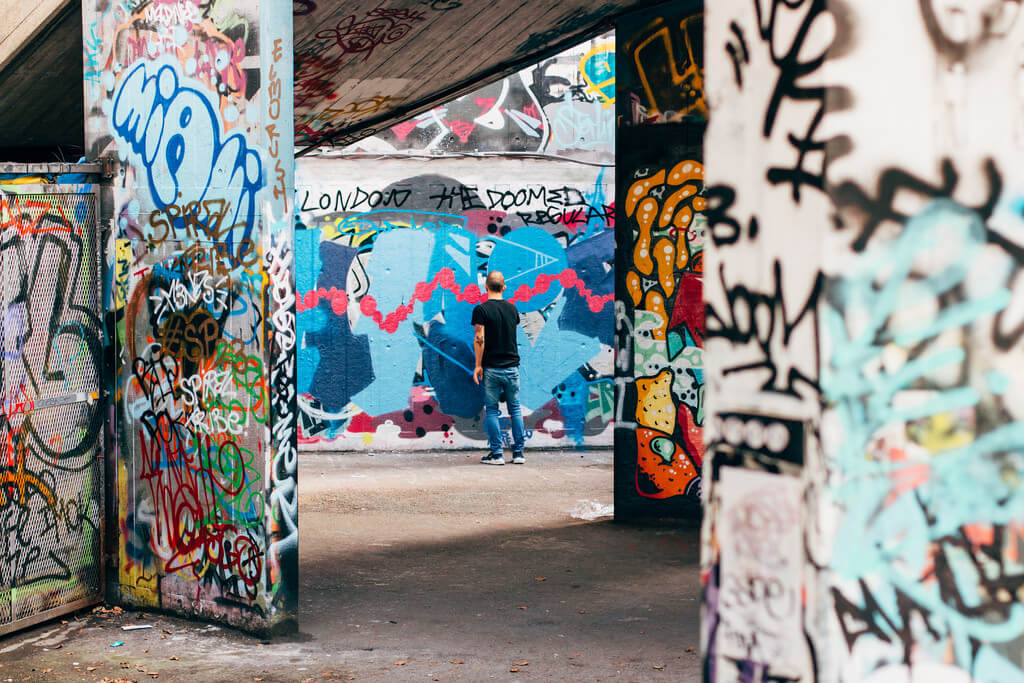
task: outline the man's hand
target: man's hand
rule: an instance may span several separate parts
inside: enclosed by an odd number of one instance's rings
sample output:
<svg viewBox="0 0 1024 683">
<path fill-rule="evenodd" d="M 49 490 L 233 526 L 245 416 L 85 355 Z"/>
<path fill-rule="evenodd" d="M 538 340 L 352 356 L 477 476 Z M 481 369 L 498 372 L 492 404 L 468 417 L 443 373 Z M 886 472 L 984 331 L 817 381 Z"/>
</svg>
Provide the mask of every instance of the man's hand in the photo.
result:
<svg viewBox="0 0 1024 683">
<path fill-rule="evenodd" d="M 474 374 L 474 380 L 477 385 L 479 385 L 483 378 L 483 368 L 479 365 L 475 367 Z"/>
</svg>

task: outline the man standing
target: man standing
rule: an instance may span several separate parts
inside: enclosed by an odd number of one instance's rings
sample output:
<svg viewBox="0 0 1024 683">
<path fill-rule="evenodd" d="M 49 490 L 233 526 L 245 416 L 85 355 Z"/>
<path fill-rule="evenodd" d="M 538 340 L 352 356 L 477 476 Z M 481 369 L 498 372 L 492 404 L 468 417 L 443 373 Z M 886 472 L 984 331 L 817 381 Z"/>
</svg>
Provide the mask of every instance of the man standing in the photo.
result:
<svg viewBox="0 0 1024 683">
<path fill-rule="evenodd" d="M 524 429 L 519 398 L 519 359 L 517 343 L 517 331 L 519 315 L 514 305 L 503 299 L 505 284 L 503 274 L 498 271 L 490 271 L 486 279 L 487 301 L 475 307 L 472 316 L 475 333 L 474 345 L 476 358 L 474 380 L 478 385 L 483 382 L 485 412 L 485 426 L 488 436 L 489 453 L 480 461 L 485 464 L 503 465 L 502 438 L 499 423 L 499 398 L 503 392 L 510 416 L 513 441 L 513 464 L 523 464 Z"/>
</svg>

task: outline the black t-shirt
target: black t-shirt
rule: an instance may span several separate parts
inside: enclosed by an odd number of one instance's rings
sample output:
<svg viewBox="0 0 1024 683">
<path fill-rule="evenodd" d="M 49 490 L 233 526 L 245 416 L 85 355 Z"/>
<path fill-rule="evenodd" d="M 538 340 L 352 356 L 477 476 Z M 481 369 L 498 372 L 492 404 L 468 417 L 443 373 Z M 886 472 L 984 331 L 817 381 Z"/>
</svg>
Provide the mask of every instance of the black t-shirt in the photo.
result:
<svg viewBox="0 0 1024 683">
<path fill-rule="evenodd" d="M 507 368 L 519 366 L 519 359 L 517 341 L 517 328 L 519 321 L 519 314 L 514 305 L 505 300 L 492 299 L 476 306 L 472 315 L 472 325 L 480 324 L 484 326 L 484 351 L 481 366 L 492 368 Z"/>
</svg>

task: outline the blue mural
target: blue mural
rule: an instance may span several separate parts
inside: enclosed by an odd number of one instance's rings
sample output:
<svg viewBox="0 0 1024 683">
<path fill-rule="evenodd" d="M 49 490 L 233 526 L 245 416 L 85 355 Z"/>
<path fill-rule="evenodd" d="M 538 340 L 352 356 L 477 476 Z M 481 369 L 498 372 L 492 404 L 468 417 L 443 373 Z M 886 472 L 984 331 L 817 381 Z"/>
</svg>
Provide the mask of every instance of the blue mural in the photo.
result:
<svg viewBox="0 0 1024 683">
<path fill-rule="evenodd" d="M 521 313 L 522 397 L 530 445 L 610 445 L 612 376 L 614 207 L 605 203 L 614 180 L 609 169 L 571 164 L 564 168 L 544 167 L 550 184 L 531 179 L 521 185 L 478 182 L 479 166 L 461 161 L 437 161 L 453 175 L 421 175 L 399 179 L 408 165 L 401 161 L 375 163 L 374 175 L 380 184 L 354 186 L 336 160 L 312 159 L 299 162 L 297 192 L 299 215 L 296 250 L 299 349 L 300 439 L 307 447 L 330 449 L 393 447 L 481 446 L 485 440 L 482 419 L 482 393 L 473 381 L 472 310 L 483 299 L 482 279 L 491 268 L 506 273 L 507 295 Z M 521 177 L 523 162 L 511 162 Z M 490 163 L 488 175 L 501 176 Z M 355 208 L 350 198 L 365 198 Z"/>
</svg>

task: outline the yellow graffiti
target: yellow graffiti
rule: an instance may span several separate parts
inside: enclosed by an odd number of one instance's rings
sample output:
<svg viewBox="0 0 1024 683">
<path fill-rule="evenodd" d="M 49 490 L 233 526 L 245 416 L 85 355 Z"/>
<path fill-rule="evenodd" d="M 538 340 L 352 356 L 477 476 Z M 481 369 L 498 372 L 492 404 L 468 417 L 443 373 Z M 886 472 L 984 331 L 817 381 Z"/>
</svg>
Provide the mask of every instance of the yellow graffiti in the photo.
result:
<svg viewBox="0 0 1024 683">
<path fill-rule="evenodd" d="M 975 428 L 961 414 L 945 412 L 929 416 L 908 424 L 907 433 L 911 440 L 923 447 L 931 453 L 939 453 L 967 446 L 975 440 Z"/>
<path fill-rule="evenodd" d="M 598 44 L 581 57 L 579 67 L 583 80 L 587 85 L 586 92 L 595 94 L 602 103 L 604 108 L 608 108 L 615 104 L 615 69 L 609 62 L 607 54 L 615 55 L 615 44 L 610 42 Z M 606 76 L 603 80 L 595 81 L 591 73 Z"/>
<path fill-rule="evenodd" d="M 626 289 L 635 307 L 654 312 L 661 316 L 662 324 L 652 332 L 655 339 L 665 340 L 669 317 L 666 303 L 676 291 L 680 271 L 688 269 L 697 275 L 702 273 L 701 263 L 697 256 L 702 247 L 694 228 L 695 216 L 706 209 L 706 199 L 700 195 L 703 188 L 703 166 L 698 162 L 687 160 L 678 163 L 670 169 L 663 169 L 646 178 L 636 180 L 627 191 L 625 209 L 627 215 L 635 219 L 633 258 L 633 268 L 625 274 Z"/>
<path fill-rule="evenodd" d="M 129 285 L 129 271 L 133 256 L 133 251 L 130 239 L 118 238 L 115 245 L 115 283 L 114 290 L 116 311 L 125 307 Z"/>
<path fill-rule="evenodd" d="M 671 370 L 667 368 L 652 378 L 639 378 L 636 383 L 638 395 L 636 415 L 637 423 L 644 427 L 672 434 L 676 420 L 676 407 L 672 398 L 672 386 L 673 374 Z"/>
<path fill-rule="evenodd" d="M 34 489 L 43 497 L 50 508 L 56 507 L 57 499 L 53 492 L 39 477 L 25 469 L 25 458 L 24 447 L 19 445 L 16 449 L 17 454 L 14 469 L 0 472 L 0 509 L 8 506 L 14 498 L 9 496 L 9 492 L 17 491 L 17 504 L 21 506 L 27 505 L 27 489 Z"/>
<path fill-rule="evenodd" d="M 139 605 L 153 607 L 160 605 L 159 578 L 153 567 L 147 567 L 137 559 L 128 554 L 128 542 L 117 543 L 119 556 L 118 573 L 119 589 Z M 131 506 L 128 487 L 129 474 L 123 459 L 117 458 L 118 475 L 116 479 L 118 486 L 119 525 L 122 539 L 131 539 L 135 529 L 129 529 L 126 521 L 132 515 L 129 511 Z"/>
<path fill-rule="evenodd" d="M 700 65 L 703 55 L 696 54 L 690 38 L 690 30 L 699 34 L 702 30 L 703 16 L 699 14 L 681 19 L 680 26 L 683 44 L 679 50 L 674 47 L 670 28 L 661 17 L 654 21 L 640 34 L 644 36 L 632 49 L 635 67 L 647 101 L 648 113 L 653 115 L 666 114 L 670 111 L 661 100 L 661 93 L 655 85 L 672 88 L 682 95 L 686 105 L 671 112 L 671 119 L 680 119 L 689 114 L 698 114 L 706 119 L 708 112 L 704 95 L 704 74 Z M 668 83 L 657 82 L 653 72 L 661 72 L 663 68 L 666 72 Z M 649 49 L 652 55 L 649 68 L 645 68 L 644 50 Z M 685 59 L 681 66 L 677 59 L 677 53 Z"/>
</svg>

